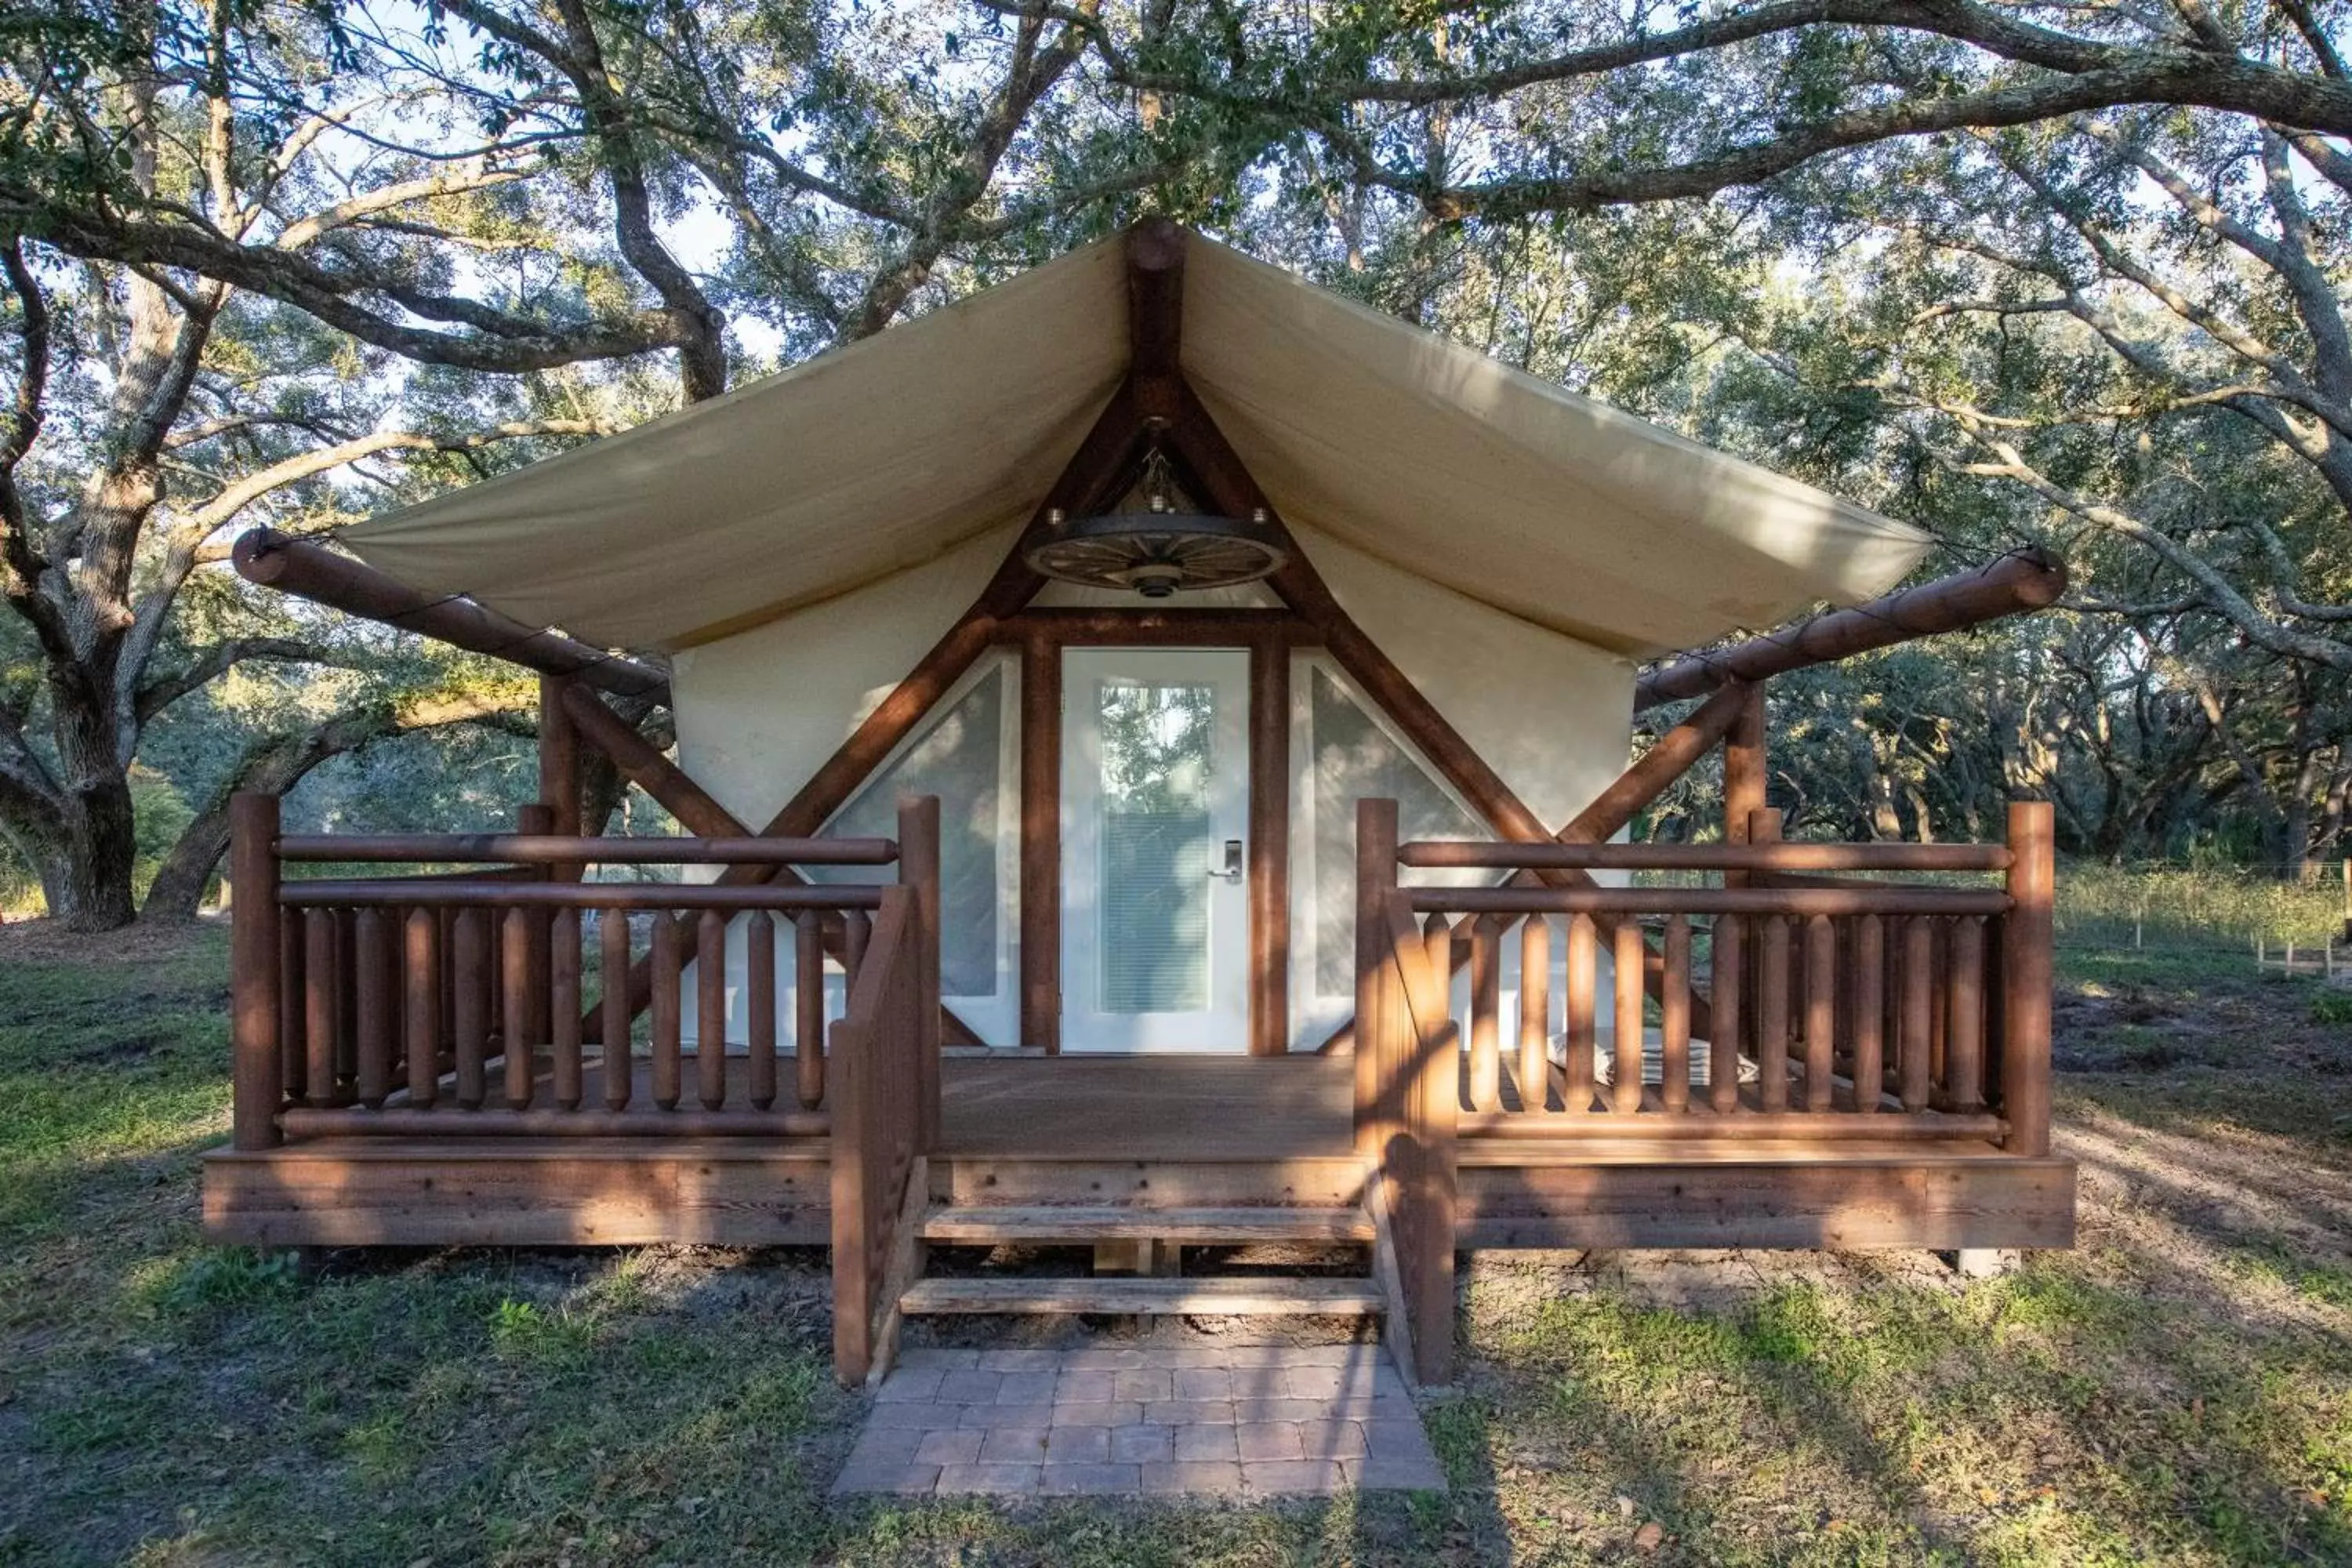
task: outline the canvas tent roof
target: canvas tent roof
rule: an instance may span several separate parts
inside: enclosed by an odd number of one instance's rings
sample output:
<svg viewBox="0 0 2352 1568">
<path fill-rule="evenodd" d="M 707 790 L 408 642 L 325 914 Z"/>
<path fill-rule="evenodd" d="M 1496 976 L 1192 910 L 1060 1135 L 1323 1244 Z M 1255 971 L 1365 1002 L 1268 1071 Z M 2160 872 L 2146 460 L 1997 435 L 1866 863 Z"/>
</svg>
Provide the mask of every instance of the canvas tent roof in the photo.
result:
<svg viewBox="0 0 2352 1568">
<path fill-rule="evenodd" d="M 528 624 L 555 626 L 604 647 L 688 647 L 906 569 L 1032 512 L 1124 374 L 1129 343 L 1122 248 L 1115 239 L 1094 245 L 874 338 L 559 457 L 359 525 L 344 540 L 368 564 L 434 595 L 464 594 Z M 1181 366 L 1202 400 L 1281 513 L 1480 602 L 1612 651 L 1643 656 L 1781 621 L 1822 600 L 1848 604 L 1885 590 L 1915 565 L 1929 541 L 1916 530 L 1587 399 L 1194 235 L 1186 248 Z"/>
</svg>

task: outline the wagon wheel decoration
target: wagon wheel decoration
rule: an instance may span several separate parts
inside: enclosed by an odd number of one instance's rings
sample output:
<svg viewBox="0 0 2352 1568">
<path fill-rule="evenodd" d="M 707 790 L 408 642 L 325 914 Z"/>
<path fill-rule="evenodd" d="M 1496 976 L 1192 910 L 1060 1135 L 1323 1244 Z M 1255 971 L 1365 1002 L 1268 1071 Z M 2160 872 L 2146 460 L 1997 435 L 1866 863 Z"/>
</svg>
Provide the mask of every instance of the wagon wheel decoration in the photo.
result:
<svg viewBox="0 0 2352 1568">
<path fill-rule="evenodd" d="M 1229 586 L 1263 579 L 1283 567 L 1289 552 L 1264 508 L 1246 520 L 1174 510 L 1172 475 L 1159 445 L 1160 422 L 1154 421 L 1151 445 L 1139 483 L 1145 503 L 1141 510 L 1113 511 L 1071 521 L 1057 510 L 1047 518 L 1051 532 L 1024 552 L 1025 563 L 1044 576 L 1081 585 L 1135 592 L 1147 598 L 1165 598 L 1179 591 Z"/>
</svg>

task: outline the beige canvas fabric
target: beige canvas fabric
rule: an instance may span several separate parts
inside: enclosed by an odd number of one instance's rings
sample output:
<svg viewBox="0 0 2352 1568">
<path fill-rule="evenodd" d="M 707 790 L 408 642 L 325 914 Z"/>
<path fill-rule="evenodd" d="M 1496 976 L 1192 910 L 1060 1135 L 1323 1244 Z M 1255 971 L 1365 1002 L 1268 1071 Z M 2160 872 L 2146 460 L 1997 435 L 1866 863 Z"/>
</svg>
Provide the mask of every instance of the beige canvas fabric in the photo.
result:
<svg viewBox="0 0 2352 1568">
<path fill-rule="evenodd" d="M 1116 239 L 1093 246 L 867 341 L 573 452 L 360 525 L 345 540 L 367 563 L 423 591 L 468 595 L 527 624 L 556 626 L 600 646 L 674 649 L 724 636 L 926 562 L 1032 512 L 1115 387 L 1128 354 L 1123 252 Z M 1848 603 L 1884 591 L 1915 564 L 1928 542 L 1919 531 L 1580 396 L 1194 236 L 1187 254 L 1182 357 L 1186 374 L 1278 510 L 1393 566 L 1609 651 L 1639 657 L 1777 622 L 1823 600 Z"/>
</svg>

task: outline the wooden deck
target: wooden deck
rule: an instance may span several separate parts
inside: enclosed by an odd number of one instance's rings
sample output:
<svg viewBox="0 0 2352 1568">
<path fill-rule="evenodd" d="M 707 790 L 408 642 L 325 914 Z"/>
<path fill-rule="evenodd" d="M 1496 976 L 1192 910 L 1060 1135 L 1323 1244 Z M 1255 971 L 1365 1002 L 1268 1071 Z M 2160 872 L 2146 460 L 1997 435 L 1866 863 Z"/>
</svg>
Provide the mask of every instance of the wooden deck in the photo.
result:
<svg viewBox="0 0 2352 1568">
<path fill-rule="evenodd" d="M 826 1138 L 450 1136 L 319 1137 L 261 1152 L 216 1151 L 207 1161 L 205 1223 L 215 1239 L 260 1245 L 814 1245 L 828 1240 L 829 1146 Z M 1615 1138 L 1463 1140 L 1455 1210 L 1463 1245 L 1473 1247 L 2056 1247 L 2073 1238 L 2072 1162 L 2016 1157 L 1981 1141 L 1699 1141 L 1628 1135 Z M 1350 1133 L 1353 1063 L 1346 1057 L 948 1058 L 942 1064 L 942 1149 L 931 1163 L 931 1190 L 941 1202 L 1353 1205 L 1364 1181 Z"/>
<path fill-rule="evenodd" d="M 1349 1157 L 1353 1148 L 1353 1066 L 1346 1058 L 1298 1055 L 1286 1058 L 1180 1057 L 948 1058 L 941 1066 L 943 1156 L 1192 1161 L 1263 1161 Z"/>
</svg>

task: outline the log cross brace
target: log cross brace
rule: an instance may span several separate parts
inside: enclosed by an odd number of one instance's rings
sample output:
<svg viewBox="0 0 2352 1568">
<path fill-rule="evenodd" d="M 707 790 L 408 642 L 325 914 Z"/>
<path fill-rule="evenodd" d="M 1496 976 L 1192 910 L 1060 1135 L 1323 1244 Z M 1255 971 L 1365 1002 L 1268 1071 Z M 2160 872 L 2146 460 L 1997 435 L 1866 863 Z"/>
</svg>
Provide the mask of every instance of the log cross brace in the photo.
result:
<svg viewBox="0 0 2352 1568">
<path fill-rule="evenodd" d="M 561 700 L 566 717 L 581 738 L 604 754 L 628 781 L 636 784 L 695 836 L 702 837 L 798 837 L 772 832 L 758 836 L 592 692 L 579 686 L 565 684 Z M 632 1019 L 645 1009 L 651 998 L 651 962 L 646 958 L 634 962 L 624 983 Z M 978 1036 L 948 1006 L 940 1006 L 942 1035 L 952 1045 L 981 1044 Z M 583 1039 L 601 1043 L 603 1013 L 600 998 L 583 1010 Z M 751 868 L 766 874 L 765 879 L 797 884 L 806 880 L 791 866 Z M 824 938 L 826 955 L 839 962 L 845 955 L 843 937 L 828 921 Z M 689 951 L 693 945 L 694 916 L 676 917 L 681 942 Z"/>
</svg>

